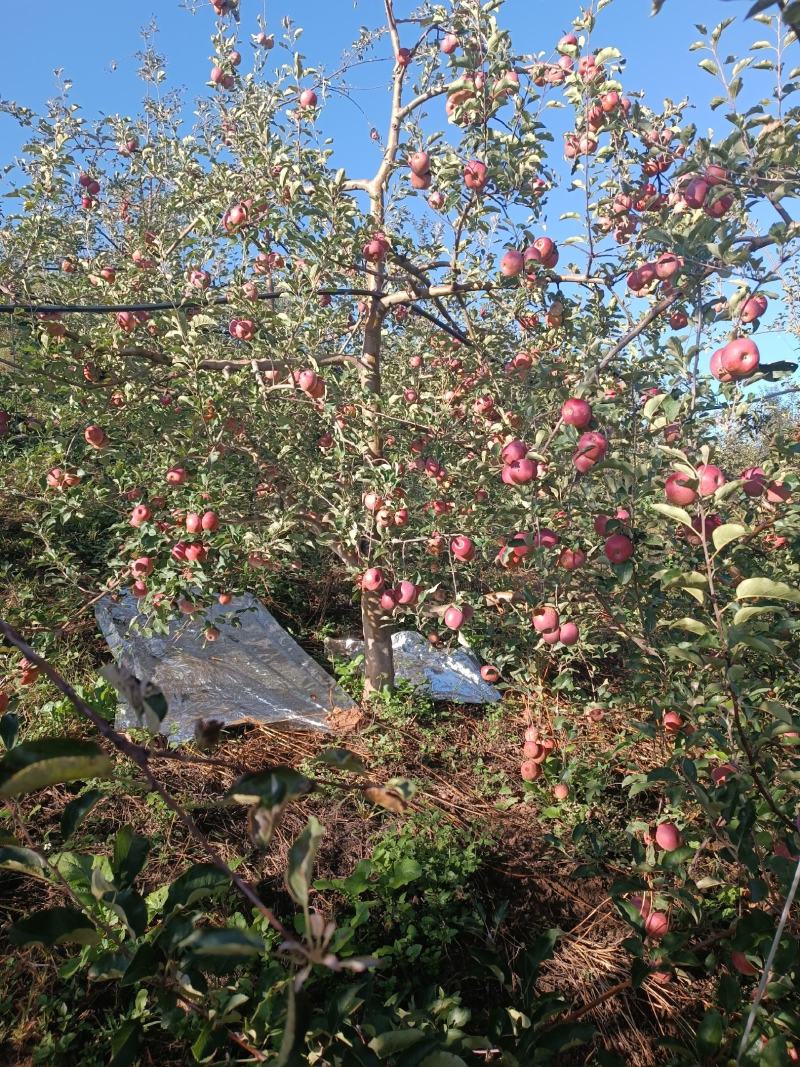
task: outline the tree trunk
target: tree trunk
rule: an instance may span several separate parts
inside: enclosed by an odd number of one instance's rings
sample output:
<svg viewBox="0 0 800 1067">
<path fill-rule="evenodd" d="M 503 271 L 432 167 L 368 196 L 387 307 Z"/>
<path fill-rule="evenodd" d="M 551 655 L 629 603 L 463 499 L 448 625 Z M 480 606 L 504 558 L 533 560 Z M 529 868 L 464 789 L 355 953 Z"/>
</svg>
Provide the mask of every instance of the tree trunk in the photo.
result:
<svg viewBox="0 0 800 1067">
<path fill-rule="evenodd" d="M 391 639 L 391 627 L 384 619 L 380 604 L 380 594 L 373 591 L 363 590 L 361 599 L 362 625 L 364 641 L 365 669 L 364 698 L 368 699 L 374 694 L 394 685 L 394 666 Z"/>
</svg>

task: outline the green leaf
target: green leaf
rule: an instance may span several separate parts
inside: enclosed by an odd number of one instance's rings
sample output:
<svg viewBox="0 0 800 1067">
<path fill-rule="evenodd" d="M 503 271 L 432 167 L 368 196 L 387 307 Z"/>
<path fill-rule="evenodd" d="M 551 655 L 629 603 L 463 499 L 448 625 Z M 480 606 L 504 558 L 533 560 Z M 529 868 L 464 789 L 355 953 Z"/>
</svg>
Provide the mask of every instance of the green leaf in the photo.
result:
<svg viewBox="0 0 800 1067">
<path fill-rule="evenodd" d="M 191 867 L 176 879 L 170 886 L 163 910 L 166 916 L 178 907 L 188 908 L 201 899 L 211 896 L 220 895 L 230 887 L 230 877 L 211 863 L 200 863 Z"/>
<path fill-rule="evenodd" d="M 740 600 L 752 597 L 768 597 L 800 604 L 800 591 L 784 583 L 761 577 L 744 579 L 736 588 L 736 599 Z"/>
<path fill-rule="evenodd" d="M 90 789 L 72 800 L 67 804 L 62 813 L 60 823 L 62 836 L 67 839 L 75 832 L 83 820 L 100 800 L 105 796 L 100 790 Z"/>
<path fill-rule="evenodd" d="M 659 513 L 675 522 L 682 524 L 692 529 L 692 522 L 691 518 L 686 510 L 663 502 L 657 502 L 653 504 L 653 509 Z"/>
<path fill-rule="evenodd" d="M 426 1037 L 424 1032 L 414 1029 L 386 1031 L 373 1038 L 369 1043 L 369 1047 L 382 1059 L 392 1056 L 416 1045 Z"/>
<path fill-rule="evenodd" d="M 724 1031 L 724 1021 L 722 1015 L 717 1010 L 709 1010 L 705 1015 L 698 1028 L 696 1036 L 696 1047 L 701 1057 L 706 1058 L 717 1052 L 722 1042 Z"/>
<path fill-rule="evenodd" d="M 99 935 L 93 924 L 82 911 L 71 907 L 55 907 L 36 912 L 16 922 L 9 931 L 9 940 L 16 946 L 38 943 L 50 946 L 72 943 L 83 945 L 93 945 L 99 943 Z"/>
<path fill-rule="evenodd" d="M 7 712 L 0 717 L 0 740 L 6 749 L 11 749 L 16 744 L 19 732 L 19 718 L 14 712 Z"/>
<path fill-rule="evenodd" d="M 292 845 L 289 853 L 286 880 L 288 891 L 297 904 L 305 908 L 308 906 L 308 896 L 313 866 L 319 842 L 324 833 L 324 828 L 312 814 L 305 828 Z"/>
<path fill-rule="evenodd" d="M 308 778 L 293 768 L 284 766 L 277 766 L 263 771 L 245 775 L 232 785 L 225 796 L 238 803 L 250 805 L 258 804 L 268 808 L 311 792 L 315 784 Z"/>
<path fill-rule="evenodd" d="M 45 788 L 51 785 L 81 779 L 111 776 L 112 764 L 108 757 L 93 742 L 50 738 L 22 743 L 9 750 L 0 762 L 0 797 L 14 796 Z"/>
<path fill-rule="evenodd" d="M 120 982 L 121 986 L 139 985 L 143 981 L 155 976 L 161 961 L 161 956 L 154 946 L 149 942 L 145 941 L 139 947 L 125 970 Z"/>
<path fill-rule="evenodd" d="M 702 69 L 715 76 L 719 75 L 719 69 L 712 59 L 706 57 L 698 62 L 698 66 Z"/>
<path fill-rule="evenodd" d="M 421 865 L 412 857 L 407 856 L 397 860 L 393 866 L 389 882 L 389 887 L 393 889 L 398 889 L 418 879 L 423 874 Z"/>
<path fill-rule="evenodd" d="M 138 1061 L 142 1035 L 141 1025 L 135 1020 L 131 1020 L 121 1026 L 114 1034 L 111 1041 L 112 1057 L 107 1067 L 129 1067 Z"/>
<path fill-rule="evenodd" d="M 749 532 L 748 528 L 740 524 L 731 523 L 729 524 L 724 524 L 714 529 L 712 533 L 712 538 L 715 549 L 719 552 L 723 548 L 729 543 L 742 537 L 747 535 Z"/>
<path fill-rule="evenodd" d="M 749 606 L 738 609 L 733 618 L 733 626 L 739 626 L 752 618 L 773 613 L 783 613 L 783 609 L 775 605 L 764 605 L 760 606 Z"/>
<path fill-rule="evenodd" d="M 196 930 L 181 942 L 181 947 L 198 956 L 235 959 L 247 958 L 262 954 L 266 948 L 263 939 L 246 931 L 233 928 L 225 928 L 209 929 Z"/>
<path fill-rule="evenodd" d="M 368 774 L 368 770 L 362 760 L 355 754 L 344 748 L 329 748 L 321 751 L 317 757 L 318 761 L 324 764 L 362 775 Z"/>
<path fill-rule="evenodd" d="M 696 619 L 689 617 L 682 618 L 670 621 L 666 624 L 671 628 L 677 628 L 684 629 L 699 636 L 703 636 L 709 632 L 707 625 Z"/>
<path fill-rule="evenodd" d="M 46 864 L 43 858 L 33 850 L 11 845 L 0 846 L 0 868 L 16 871 L 40 878 L 46 878 Z"/>
<path fill-rule="evenodd" d="M 150 847 L 148 839 L 140 835 L 135 834 L 128 825 L 122 827 L 115 837 L 111 865 L 115 881 L 121 889 L 131 885 L 144 866 Z"/>
</svg>

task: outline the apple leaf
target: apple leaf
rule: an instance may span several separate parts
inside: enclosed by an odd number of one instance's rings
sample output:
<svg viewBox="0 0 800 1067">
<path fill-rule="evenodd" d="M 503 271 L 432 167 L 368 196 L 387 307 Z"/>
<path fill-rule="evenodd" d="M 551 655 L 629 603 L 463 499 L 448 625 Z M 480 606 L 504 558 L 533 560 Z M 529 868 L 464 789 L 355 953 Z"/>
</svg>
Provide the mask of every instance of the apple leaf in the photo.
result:
<svg viewBox="0 0 800 1067">
<path fill-rule="evenodd" d="M 748 528 L 740 524 L 732 523 L 724 524 L 713 530 L 712 537 L 715 549 L 719 552 L 728 544 L 748 534 Z"/>
<path fill-rule="evenodd" d="M 768 597 L 774 599 L 789 601 L 800 605 L 800 591 L 782 582 L 774 581 L 764 577 L 756 577 L 743 580 L 736 588 L 736 599 L 739 600 L 754 597 Z"/>
<path fill-rule="evenodd" d="M 9 750 L 0 762 L 0 797 L 7 797 L 32 792 L 56 784 L 82 779 L 111 776 L 112 766 L 110 759 L 93 742 L 53 738 L 46 738 L 36 741 L 22 743 Z"/>
<path fill-rule="evenodd" d="M 654 510 L 673 521 L 684 525 L 692 529 L 692 522 L 691 518 L 686 510 L 663 502 L 657 502 L 652 505 Z"/>
</svg>

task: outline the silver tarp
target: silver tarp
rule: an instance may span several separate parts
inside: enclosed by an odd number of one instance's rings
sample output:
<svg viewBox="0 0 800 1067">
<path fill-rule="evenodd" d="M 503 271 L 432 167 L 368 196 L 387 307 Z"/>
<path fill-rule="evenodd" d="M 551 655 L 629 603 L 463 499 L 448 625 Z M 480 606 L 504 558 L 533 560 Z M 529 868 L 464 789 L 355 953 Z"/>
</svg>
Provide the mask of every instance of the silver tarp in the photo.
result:
<svg viewBox="0 0 800 1067">
<path fill-rule="evenodd" d="M 96 618 L 118 666 L 142 682 L 151 682 L 164 694 L 169 710 L 161 725 L 162 732 L 181 742 L 192 738 L 197 719 L 215 719 L 227 724 L 248 721 L 279 723 L 324 730 L 328 712 L 356 707 L 354 702 L 318 664 L 313 661 L 254 596 L 246 594 L 223 606 L 216 603 L 200 616 L 174 619 L 167 634 L 147 634 L 140 631 L 144 620 L 135 597 L 127 593 L 117 600 L 105 596 L 95 607 Z M 130 706 L 121 706 L 117 725 L 123 729 L 141 725 Z M 221 632 L 215 642 L 206 642 L 202 631 L 210 621 Z"/>
</svg>

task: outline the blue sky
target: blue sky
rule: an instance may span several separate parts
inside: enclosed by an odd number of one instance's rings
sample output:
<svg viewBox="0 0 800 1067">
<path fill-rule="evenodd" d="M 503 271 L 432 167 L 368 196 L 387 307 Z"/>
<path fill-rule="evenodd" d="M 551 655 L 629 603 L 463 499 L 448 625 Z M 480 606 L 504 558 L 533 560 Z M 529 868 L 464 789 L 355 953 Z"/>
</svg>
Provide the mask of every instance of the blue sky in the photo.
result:
<svg viewBox="0 0 800 1067">
<path fill-rule="evenodd" d="M 179 0 L 83 0 L 78 4 L 55 0 L 25 0 L 4 4 L 3 23 L 7 42 L 14 42 L 5 51 L 0 95 L 39 111 L 55 88 L 54 70 L 59 67 L 74 83 L 73 97 L 88 113 L 135 113 L 140 94 L 135 54 L 141 46 L 140 29 L 154 17 L 159 24 L 158 47 L 166 56 L 169 86 L 186 90 L 188 101 L 209 91 L 205 85 L 209 69 L 209 36 L 214 24 L 213 10 L 207 0 L 196 0 L 197 14 L 193 16 Z M 650 17 L 650 0 L 615 0 L 599 17 L 595 38 L 597 45 L 616 44 L 628 60 L 625 83 L 645 90 L 649 101 L 657 105 L 665 95 L 703 101 L 713 93 L 713 78 L 699 69 L 686 48 L 697 35 L 692 22 L 701 17 L 709 26 L 732 14 L 744 14 L 747 0 L 668 0 L 658 18 Z M 310 62 L 322 62 L 332 70 L 362 25 L 377 25 L 384 5 L 378 0 L 241 0 L 241 31 L 246 43 L 259 14 L 279 37 L 281 17 L 288 14 L 305 29 L 301 44 Z M 337 101 L 325 110 L 325 131 L 336 139 L 338 162 L 352 165 L 373 149 L 368 136 L 371 125 L 380 125 L 386 99 L 380 89 L 390 69 L 388 54 L 386 64 L 370 64 L 355 73 L 356 99 L 364 113 L 352 103 Z M 520 51 L 550 50 L 579 8 L 566 0 L 506 0 L 502 22 L 510 28 Z M 764 36 L 763 28 L 751 22 L 738 24 L 726 33 L 727 50 L 740 54 L 751 40 Z M 4 162 L 16 151 L 21 140 L 12 122 L 0 115 L 0 148 Z M 721 120 L 704 109 L 695 113 L 701 127 Z M 246 65 L 249 45 L 243 48 Z"/>
<path fill-rule="evenodd" d="M 22 0 L 4 5 L 3 20 L 7 43 L 0 96 L 40 111 L 56 88 L 55 68 L 73 82 L 72 99 L 82 106 L 84 114 L 137 113 L 142 87 L 136 76 L 136 53 L 142 48 L 141 29 L 154 18 L 158 21 L 157 49 L 167 57 L 167 87 L 184 91 L 188 117 L 194 100 L 211 91 L 205 84 L 210 70 L 210 35 L 216 22 L 208 0 L 193 0 L 197 13 L 191 14 L 192 0 L 82 0 L 79 4 L 55 0 Z M 724 129 L 723 109 L 713 114 L 705 104 L 717 90 L 715 79 L 697 67 L 698 56 L 687 49 L 698 36 L 693 21 L 702 19 L 709 27 L 730 15 L 740 16 L 723 38 L 724 54 L 743 55 L 751 41 L 768 36 L 763 26 L 743 19 L 748 0 L 667 0 L 659 17 L 650 16 L 650 0 L 615 0 L 599 15 L 592 46 L 617 45 L 627 60 L 622 82 L 632 89 L 644 89 L 647 102 L 657 108 L 665 97 L 687 97 L 698 106 L 687 114 L 703 131 Z M 307 62 L 334 70 L 362 25 L 378 26 L 384 6 L 379 0 L 241 0 L 242 71 L 246 70 L 251 56 L 250 34 L 257 31 L 259 15 L 278 39 L 285 14 L 305 28 L 301 43 Z M 371 127 L 384 128 L 387 102 L 385 86 L 392 66 L 387 43 L 382 45 L 386 60 L 360 67 L 352 73 L 353 101 L 335 95 L 327 101 L 319 121 L 324 133 L 335 140 L 334 162 L 355 176 L 372 172 L 378 150 L 368 135 Z M 507 0 L 500 21 L 511 30 L 516 49 L 523 52 L 550 51 L 579 8 L 566 0 Z M 0 162 L 9 162 L 22 145 L 23 135 L 10 118 L 0 114 Z M 747 77 L 758 91 L 743 95 L 742 105 L 772 88 L 768 75 L 757 72 Z M 784 335 L 774 335 L 772 358 L 790 358 L 795 345 Z M 558 192 L 551 200 L 550 218 L 569 207 Z M 564 178 L 568 173 L 565 161 L 551 158 Z M 272 55 L 277 63 L 285 53 L 277 46 Z M 413 5 L 396 0 L 401 14 Z M 567 120 L 554 116 L 558 129 Z"/>
</svg>

